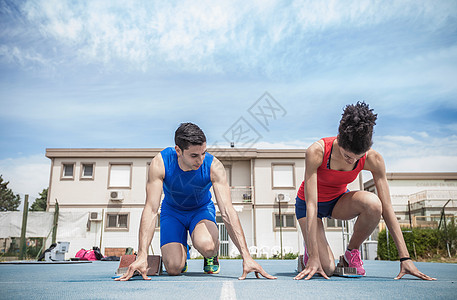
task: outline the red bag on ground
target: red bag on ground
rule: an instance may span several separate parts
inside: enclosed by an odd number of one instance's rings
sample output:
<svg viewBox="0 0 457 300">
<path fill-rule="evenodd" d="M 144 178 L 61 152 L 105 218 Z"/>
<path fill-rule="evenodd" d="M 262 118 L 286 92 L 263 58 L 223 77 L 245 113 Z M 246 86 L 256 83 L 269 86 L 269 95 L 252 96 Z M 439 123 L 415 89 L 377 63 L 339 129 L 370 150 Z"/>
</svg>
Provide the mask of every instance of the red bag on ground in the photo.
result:
<svg viewBox="0 0 457 300">
<path fill-rule="evenodd" d="M 81 259 L 79 260 L 84 260 L 93 261 L 97 260 L 96 256 L 94 252 L 94 250 L 89 250 L 81 249 L 76 253 L 75 257 L 79 257 Z"/>
</svg>

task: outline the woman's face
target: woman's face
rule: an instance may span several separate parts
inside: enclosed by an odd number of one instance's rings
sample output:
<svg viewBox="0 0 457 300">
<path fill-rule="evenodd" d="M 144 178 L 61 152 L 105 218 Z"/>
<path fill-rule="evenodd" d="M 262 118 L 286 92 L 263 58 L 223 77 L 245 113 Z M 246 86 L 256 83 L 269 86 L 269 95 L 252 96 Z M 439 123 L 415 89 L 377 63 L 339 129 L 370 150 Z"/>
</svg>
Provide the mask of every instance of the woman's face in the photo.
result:
<svg viewBox="0 0 457 300">
<path fill-rule="evenodd" d="M 365 153 L 359 154 L 355 154 L 342 148 L 343 147 L 339 147 L 340 151 L 341 154 L 346 163 L 350 164 L 351 165 L 353 164 L 365 155 Z"/>
</svg>

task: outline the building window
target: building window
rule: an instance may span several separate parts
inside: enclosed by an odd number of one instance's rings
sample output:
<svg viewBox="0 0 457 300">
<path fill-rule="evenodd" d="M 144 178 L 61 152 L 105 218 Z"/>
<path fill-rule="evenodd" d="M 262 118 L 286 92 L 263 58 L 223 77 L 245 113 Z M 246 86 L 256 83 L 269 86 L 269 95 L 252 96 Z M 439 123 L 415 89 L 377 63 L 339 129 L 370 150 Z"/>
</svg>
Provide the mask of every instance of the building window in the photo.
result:
<svg viewBox="0 0 457 300">
<path fill-rule="evenodd" d="M 274 223 L 275 229 L 279 229 L 281 224 L 283 229 L 294 229 L 296 228 L 295 219 L 295 215 L 293 214 L 281 214 L 281 217 L 278 213 L 274 215 L 275 221 Z"/>
<path fill-rule="evenodd" d="M 294 164 L 272 164 L 272 187 L 273 189 L 278 188 L 289 188 L 294 189 L 295 187 L 295 175 Z"/>
<path fill-rule="evenodd" d="M 74 178 L 75 163 L 62 163 L 62 169 L 61 176 L 61 180 L 73 180 Z"/>
<path fill-rule="evenodd" d="M 117 230 L 128 231 L 129 218 L 129 214 L 127 213 L 108 213 L 107 216 L 106 229 L 109 230 Z"/>
<path fill-rule="evenodd" d="M 131 186 L 131 164 L 111 164 L 110 167 L 109 182 L 108 187 L 111 188 L 130 188 Z"/>
<path fill-rule="evenodd" d="M 93 180 L 94 178 L 94 168 L 95 164 L 93 163 L 82 163 L 81 168 L 81 179 L 89 180 Z"/>
<path fill-rule="evenodd" d="M 328 218 L 326 219 L 327 221 L 327 228 L 341 228 L 342 226 L 342 222 L 344 221 L 335 219 Z"/>
</svg>

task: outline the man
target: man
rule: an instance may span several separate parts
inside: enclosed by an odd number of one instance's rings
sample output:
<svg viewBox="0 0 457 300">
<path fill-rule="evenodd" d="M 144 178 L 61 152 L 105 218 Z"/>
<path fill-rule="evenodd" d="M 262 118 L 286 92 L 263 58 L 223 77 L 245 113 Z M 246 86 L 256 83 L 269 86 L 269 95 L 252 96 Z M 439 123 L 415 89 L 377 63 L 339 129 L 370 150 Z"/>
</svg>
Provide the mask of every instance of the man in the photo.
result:
<svg viewBox="0 0 457 300">
<path fill-rule="evenodd" d="M 425 280 L 436 280 L 418 271 L 410 257 L 398 222 L 391 203 L 389 188 L 386 176 L 385 165 L 382 156 L 371 148 L 373 129 L 377 116 L 367 104 L 359 102 L 355 105 L 348 105 L 345 109 L 339 127 L 339 133 L 337 137 L 324 138 L 311 145 L 306 152 L 306 161 L 305 178 L 298 192 L 296 203 L 296 215 L 302 231 L 305 242 L 304 264 L 306 268 L 294 279 L 310 279 L 316 272 L 328 279 L 333 273 L 335 269 L 335 262 L 333 254 L 326 239 L 322 218 L 326 217 L 343 220 L 348 220 L 357 217 L 353 233 L 343 258 L 349 267 L 356 268 L 359 275 L 366 275 L 358 248 L 377 226 L 382 216 L 394 239 L 400 258 L 400 272 L 395 279 L 400 279 L 406 274 L 411 274 Z M 374 180 L 378 195 L 364 191 L 352 191 L 347 190 L 347 184 L 355 180 L 357 176 L 363 169 L 371 172 Z"/>
<path fill-rule="evenodd" d="M 130 279 L 136 269 L 142 275 L 143 279 L 150 280 L 147 276 L 147 250 L 152 240 L 158 215 L 162 190 L 163 189 L 165 196 L 162 203 L 160 218 L 161 248 L 163 262 L 169 275 L 178 275 L 187 270 L 186 258 L 187 254 L 187 235 L 189 231 L 193 245 L 204 257 L 204 273 L 218 273 L 220 269 L 217 254 L 219 246 L 218 233 L 215 217 L 215 207 L 211 199 L 210 187 L 213 186 L 215 197 L 224 222 L 232 240 L 239 250 L 243 259 L 243 275 L 238 279 L 245 279 L 248 273 L 254 272 L 257 278 L 261 275 L 269 279 L 276 279 L 264 271 L 262 267 L 250 257 L 240 222 L 231 202 L 230 192 L 226 177 L 225 170 L 221 162 L 206 151 L 206 138 L 203 132 L 197 125 L 190 123 L 182 123 L 175 133 L 175 147 L 166 148 L 151 161 L 146 191 L 146 201 L 140 222 L 138 255 L 136 261 L 130 265 L 127 273 L 116 280 L 124 281 Z"/>
</svg>

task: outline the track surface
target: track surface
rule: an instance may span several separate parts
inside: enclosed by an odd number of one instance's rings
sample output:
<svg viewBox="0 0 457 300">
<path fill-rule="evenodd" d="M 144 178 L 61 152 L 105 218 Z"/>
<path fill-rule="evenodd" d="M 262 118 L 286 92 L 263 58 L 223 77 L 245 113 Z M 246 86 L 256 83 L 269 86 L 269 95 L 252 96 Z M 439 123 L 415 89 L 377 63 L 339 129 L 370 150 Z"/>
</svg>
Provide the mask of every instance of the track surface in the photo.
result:
<svg viewBox="0 0 457 300">
<path fill-rule="evenodd" d="M 105 299 L 122 298 L 127 299 L 138 298 L 171 299 L 297 299 L 310 298 L 339 299 L 457 299 L 457 264 L 423 263 L 415 263 L 420 270 L 430 276 L 438 278 L 437 281 L 429 282 L 420 280 L 408 275 L 399 281 L 393 279 L 399 272 L 399 262 L 377 261 L 364 261 L 367 276 L 360 278 L 350 278 L 332 277 L 329 281 L 317 276 L 308 281 L 294 281 L 297 260 L 257 260 L 267 272 L 279 278 L 275 280 L 257 279 L 251 273 L 244 282 L 237 279 L 242 273 L 242 260 L 222 260 L 220 273 L 214 275 L 202 274 L 203 260 L 188 260 L 188 272 L 180 276 L 171 276 L 165 275 L 153 277 L 151 281 L 145 281 L 139 276 L 127 282 L 116 282 L 111 278 L 118 267 L 119 262 L 96 262 L 85 264 L 41 264 L 0 264 L 0 299 L 22 299 L 26 298 L 41 299 Z"/>
</svg>

